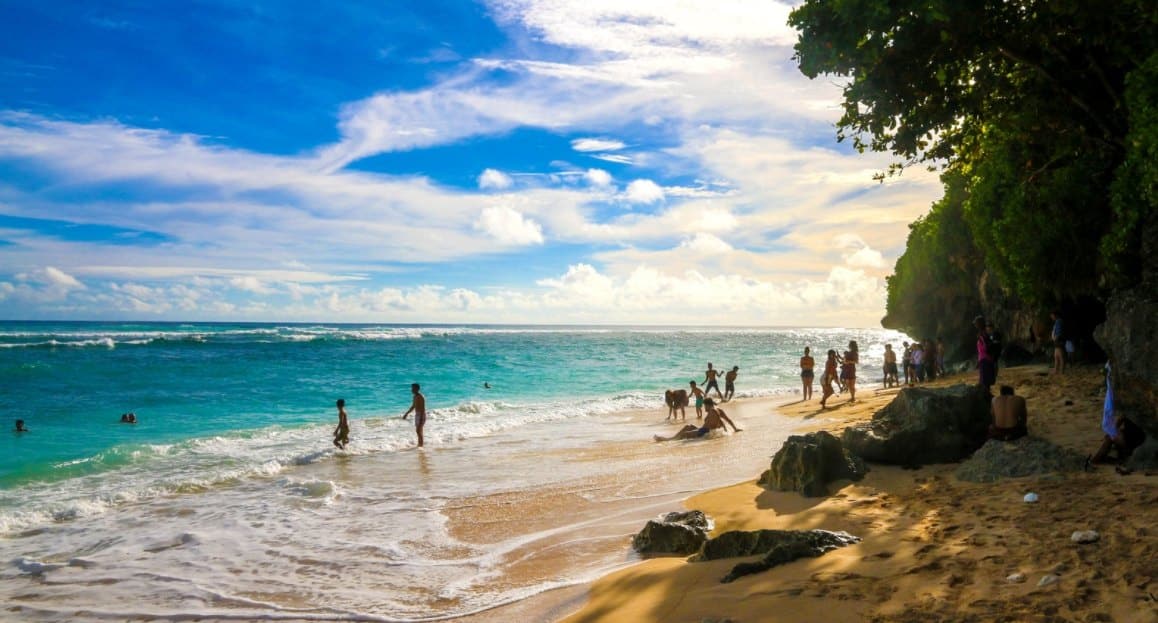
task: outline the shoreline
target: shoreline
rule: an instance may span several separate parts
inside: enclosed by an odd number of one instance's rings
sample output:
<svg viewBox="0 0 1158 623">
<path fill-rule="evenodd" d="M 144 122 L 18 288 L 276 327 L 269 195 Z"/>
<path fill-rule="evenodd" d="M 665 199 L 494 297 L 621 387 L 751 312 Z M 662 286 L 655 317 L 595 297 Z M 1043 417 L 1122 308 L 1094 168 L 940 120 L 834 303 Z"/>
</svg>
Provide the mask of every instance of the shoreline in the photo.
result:
<svg viewBox="0 0 1158 623">
<path fill-rule="evenodd" d="M 1107 465 L 1088 473 L 1045 474 L 981 484 L 957 481 L 953 463 L 911 470 L 874 464 L 862 482 L 832 484 L 828 498 L 806 498 L 796 493 L 771 491 L 756 485 L 757 474 L 738 484 L 704 491 L 686 498 L 684 508 L 702 510 L 716 521 L 712 536 L 731 530 L 822 528 L 847 531 L 862 538 L 862 542 L 813 559 L 800 560 L 726 585 L 717 581 L 734 565 L 754 558 L 691 563 L 682 557 L 657 557 L 621 568 L 588 585 L 586 600 L 571 596 L 563 603 L 580 604 L 573 611 L 549 620 L 571 623 L 610 621 L 757 621 L 776 611 L 783 620 L 881 621 L 966 620 L 1067 620 L 1158 621 L 1158 531 L 1149 523 L 1158 495 L 1145 473 L 1120 476 Z M 1050 376 L 1045 366 L 1031 365 L 1001 370 L 998 384 L 1010 384 L 1028 401 L 1030 434 L 1086 456 L 1100 443 L 1100 372 L 1095 366 L 1079 367 L 1063 377 Z M 895 390 L 875 390 L 870 397 L 863 387 L 854 406 L 841 401 L 816 423 L 816 403 L 789 403 L 777 406 L 782 416 L 799 419 L 799 433 L 825 429 L 836 434 L 848 423 L 868 418 L 893 397 Z M 1098 543 L 1079 546 L 1070 540 L 1072 531 L 1094 529 L 1102 535 Z M 974 376 L 961 372 L 925 385 L 936 386 L 973 382 Z M 1040 494 L 1039 504 L 1025 504 L 1021 497 L 1030 490 Z"/>
</svg>

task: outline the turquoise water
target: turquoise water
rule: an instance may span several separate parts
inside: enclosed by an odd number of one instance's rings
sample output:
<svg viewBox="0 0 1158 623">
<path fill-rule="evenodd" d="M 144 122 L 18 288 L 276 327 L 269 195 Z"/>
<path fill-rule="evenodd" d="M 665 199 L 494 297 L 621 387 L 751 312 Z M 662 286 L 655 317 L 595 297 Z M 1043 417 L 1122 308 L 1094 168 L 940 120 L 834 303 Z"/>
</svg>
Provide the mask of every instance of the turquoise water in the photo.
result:
<svg viewBox="0 0 1158 623">
<path fill-rule="evenodd" d="M 798 359 L 806 344 L 818 352 L 859 340 L 861 389 L 879 379 L 883 346 L 905 338 L 891 331 L 830 329 L 104 323 L 0 323 L 0 409 L 8 420 L 25 419 L 30 433 L 0 432 L 0 599 L 28 620 L 275 620 L 408 621 L 450 619 L 585 581 L 625 563 L 626 539 L 642 522 L 694 491 L 753 478 L 798 423 L 753 400 L 726 405 L 745 432 L 697 442 L 653 443 L 653 434 L 670 435 L 678 425 L 664 420 L 663 390 L 703 379 L 707 361 L 724 371 L 738 365 L 737 397 L 781 396 L 791 402 L 799 392 Z M 424 451 L 417 451 L 413 424 L 398 417 L 409 406 L 411 382 L 421 382 L 430 410 Z M 341 453 L 330 444 L 337 398 L 347 399 L 352 443 Z M 486 538 L 460 534 L 462 527 L 505 521 L 512 527 Z M 521 565 L 543 557 L 542 571 L 527 574 Z M 529 500 L 538 517 L 523 517 L 521 500 Z M 140 423 L 120 424 L 119 416 L 134 411 Z"/>
<path fill-rule="evenodd" d="M 4 385 L 0 408 L 10 422 L 23 418 L 32 434 L 0 436 L 0 488 L 31 480 L 58 479 L 112 468 L 135 459 L 143 446 L 180 443 L 220 435 L 242 436 L 268 428 L 294 428 L 333 420 L 335 399 L 346 398 L 352 419 L 391 415 L 403 412 L 410 402 L 409 383 L 420 382 L 431 409 L 451 409 L 486 403 L 516 407 L 557 405 L 570 412 L 590 401 L 617 401 L 625 409 L 690 379 L 702 380 L 707 360 L 722 369 L 743 364 L 738 384 L 743 396 L 795 387 L 795 358 L 803 342 L 822 342 L 833 330 L 703 329 L 342 325 L 109 323 L 0 323 L 0 375 Z M 119 415 L 132 411 L 139 417 L 136 425 L 119 425 Z"/>
</svg>

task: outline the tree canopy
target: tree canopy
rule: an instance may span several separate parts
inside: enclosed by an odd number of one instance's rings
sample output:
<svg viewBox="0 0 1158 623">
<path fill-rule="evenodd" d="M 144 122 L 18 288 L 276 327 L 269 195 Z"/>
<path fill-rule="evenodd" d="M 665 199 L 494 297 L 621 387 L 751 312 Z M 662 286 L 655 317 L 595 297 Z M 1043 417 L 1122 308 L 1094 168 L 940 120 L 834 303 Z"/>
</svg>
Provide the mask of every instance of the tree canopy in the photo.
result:
<svg viewBox="0 0 1158 623">
<path fill-rule="evenodd" d="M 961 202 L 961 224 L 971 236 L 982 266 L 999 278 L 1004 287 L 1028 303 L 1049 305 L 1058 300 L 1137 281 L 1141 239 L 1137 232 L 1158 201 L 1158 18 L 1158 3 L 1148 0 L 1097 3 L 1081 0 L 807 0 L 792 12 L 789 23 L 799 30 L 795 59 L 810 78 L 825 74 L 846 77 L 837 139 L 851 139 L 858 149 L 891 152 L 898 158 L 889 175 L 919 162 L 952 172 L 947 192 Z M 914 263 L 902 257 L 890 285 L 889 304 L 917 296 L 910 272 Z M 931 247 L 926 239 L 920 253 L 949 257 L 956 249 Z M 908 253 L 914 251 L 914 237 L 928 222 L 915 224 Z"/>
</svg>

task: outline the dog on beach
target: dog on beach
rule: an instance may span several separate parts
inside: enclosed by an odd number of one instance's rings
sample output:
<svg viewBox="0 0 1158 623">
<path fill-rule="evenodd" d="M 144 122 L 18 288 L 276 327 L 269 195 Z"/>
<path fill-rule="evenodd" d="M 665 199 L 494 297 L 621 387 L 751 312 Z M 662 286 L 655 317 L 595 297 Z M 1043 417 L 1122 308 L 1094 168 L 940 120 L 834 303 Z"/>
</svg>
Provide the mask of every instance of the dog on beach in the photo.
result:
<svg viewBox="0 0 1158 623">
<path fill-rule="evenodd" d="M 680 413 L 681 419 L 686 420 L 686 414 L 685 409 L 689 404 L 689 397 L 687 389 L 670 389 L 665 391 L 665 403 L 669 409 L 667 420 L 675 420 L 677 409 Z"/>
</svg>

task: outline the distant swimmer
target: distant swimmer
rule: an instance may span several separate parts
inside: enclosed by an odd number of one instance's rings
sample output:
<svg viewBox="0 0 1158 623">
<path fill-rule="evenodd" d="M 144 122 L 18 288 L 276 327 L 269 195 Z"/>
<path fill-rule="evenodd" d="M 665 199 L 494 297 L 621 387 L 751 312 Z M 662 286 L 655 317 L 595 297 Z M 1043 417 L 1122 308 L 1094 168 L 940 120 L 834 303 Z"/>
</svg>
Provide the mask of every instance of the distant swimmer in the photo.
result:
<svg viewBox="0 0 1158 623">
<path fill-rule="evenodd" d="M 484 388 L 486 389 L 490 389 L 491 387 L 492 386 L 488 383 L 490 382 L 484 382 Z"/>
<path fill-rule="evenodd" d="M 423 447 L 424 443 L 423 434 L 423 430 L 426 420 L 425 397 L 420 392 L 420 385 L 417 383 L 412 383 L 411 388 L 413 396 L 412 403 L 410 407 L 401 418 L 406 419 L 411 412 L 415 412 L 415 424 L 418 442 L 418 447 Z"/>
<path fill-rule="evenodd" d="M 120 421 L 122 423 L 128 423 L 133 424 L 137 423 L 137 419 L 134 413 L 131 412 L 122 414 Z"/>
<path fill-rule="evenodd" d="M 20 433 L 25 432 L 30 432 L 28 428 L 25 427 L 25 423 L 23 419 L 16 419 L 15 422 L 15 427 L 14 432 Z"/>
<path fill-rule="evenodd" d="M 338 399 L 336 405 L 338 412 L 338 424 L 333 433 L 334 438 L 333 443 L 337 448 L 344 450 L 349 442 L 349 426 L 346 412 L 344 408 L 345 404 L 344 399 Z"/>
<path fill-rule="evenodd" d="M 659 442 L 682 439 L 694 439 L 703 437 L 713 430 L 723 428 L 726 432 L 727 428 L 726 423 L 731 425 L 735 432 L 741 431 L 722 409 L 717 408 L 713 399 L 708 398 L 703 402 L 707 408 L 707 412 L 702 428 L 691 424 L 687 425 L 674 435 L 670 437 L 654 436 L 654 440 Z"/>
</svg>

